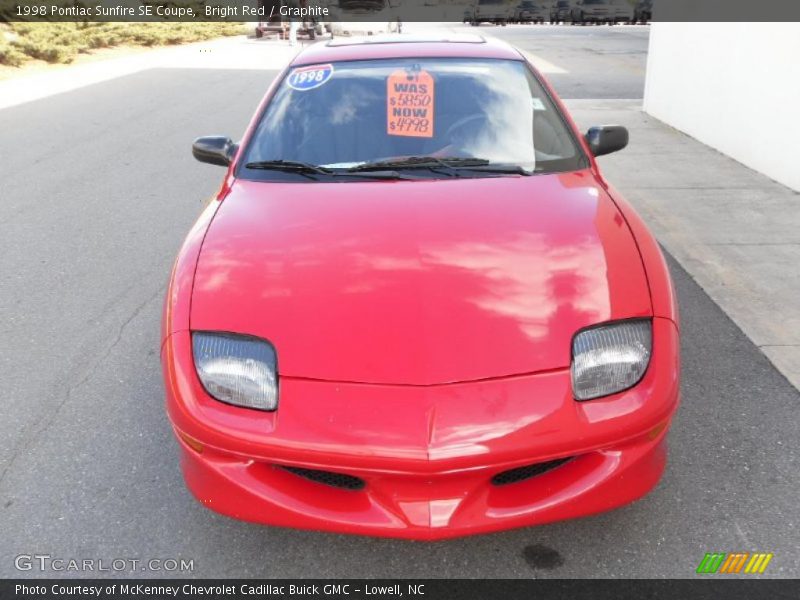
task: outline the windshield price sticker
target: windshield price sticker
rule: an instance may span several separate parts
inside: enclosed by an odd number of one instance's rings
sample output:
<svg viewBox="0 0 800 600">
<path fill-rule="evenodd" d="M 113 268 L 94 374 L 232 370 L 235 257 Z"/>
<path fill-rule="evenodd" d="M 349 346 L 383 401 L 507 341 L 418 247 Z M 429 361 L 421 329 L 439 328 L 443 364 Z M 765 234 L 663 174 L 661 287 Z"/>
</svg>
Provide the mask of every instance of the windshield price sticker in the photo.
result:
<svg viewBox="0 0 800 600">
<path fill-rule="evenodd" d="M 317 88 L 325 84 L 333 75 L 333 64 L 326 64 L 324 65 L 316 65 L 309 67 L 304 67 L 296 69 L 289 75 L 287 83 L 293 89 L 300 91 L 305 91 Z"/>
<path fill-rule="evenodd" d="M 434 123 L 434 81 L 432 76 L 424 70 L 410 71 L 403 69 L 393 72 L 387 79 L 387 135 L 415 137 L 433 137 Z"/>
</svg>

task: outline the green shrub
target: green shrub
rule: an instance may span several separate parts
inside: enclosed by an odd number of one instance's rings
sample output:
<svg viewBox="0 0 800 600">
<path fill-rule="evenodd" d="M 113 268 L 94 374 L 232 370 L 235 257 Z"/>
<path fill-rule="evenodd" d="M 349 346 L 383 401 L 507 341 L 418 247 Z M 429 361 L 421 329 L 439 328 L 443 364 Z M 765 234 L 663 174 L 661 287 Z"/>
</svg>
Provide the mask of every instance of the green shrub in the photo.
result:
<svg viewBox="0 0 800 600">
<path fill-rule="evenodd" d="M 22 65 L 28 57 L 13 46 L 2 41 L 0 41 L 0 64 L 13 67 L 17 67 Z"/>
<path fill-rule="evenodd" d="M 29 59 L 38 59 L 53 63 L 71 63 L 78 54 L 101 48 L 108 48 L 125 45 L 150 47 L 186 43 L 245 33 L 241 23 L 201 23 L 9 23 L 17 38 L 9 42 L 0 41 L 0 63 L 17 66 Z"/>
<path fill-rule="evenodd" d="M 37 38 L 22 38 L 13 42 L 13 45 L 21 52 L 31 58 L 42 60 L 52 63 L 67 63 L 72 61 L 77 53 L 74 48 L 56 43 L 52 41 L 43 41 Z"/>
</svg>

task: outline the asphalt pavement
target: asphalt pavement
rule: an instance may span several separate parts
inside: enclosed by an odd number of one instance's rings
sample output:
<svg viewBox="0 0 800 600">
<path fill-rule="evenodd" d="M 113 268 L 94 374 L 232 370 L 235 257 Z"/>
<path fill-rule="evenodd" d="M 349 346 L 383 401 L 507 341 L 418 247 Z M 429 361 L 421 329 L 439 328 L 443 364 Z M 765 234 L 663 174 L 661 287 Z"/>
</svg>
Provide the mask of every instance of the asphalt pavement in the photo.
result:
<svg viewBox="0 0 800 600">
<path fill-rule="evenodd" d="M 193 161 L 189 144 L 197 135 L 222 133 L 240 135 L 274 73 L 256 70 L 152 69 L 0 111 L 0 381 L 4 391 L 0 419 L 0 577 L 74 575 L 74 573 L 17 572 L 13 557 L 38 552 L 61 558 L 192 558 L 193 573 L 173 573 L 209 577 L 690 577 L 706 551 L 762 551 L 775 553 L 766 575 L 800 577 L 800 480 L 795 441 L 800 437 L 796 412 L 800 395 L 772 366 L 761 352 L 674 261 L 671 262 L 682 311 L 683 404 L 672 427 L 670 461 L 662 483 L 649 496 L 616 512 L 538 527 L 429 544 L 262 527 L 228 519 L 201 508 L 182 485 L 177 450 L 164 411 L 158 351 L 161 302 L 173 258 L 205 199 L 218 188 L 223 170 Z M 639 39 L 647 28 L 553 28 L 522 44 L 567 72 L 551 76 L 563 97 L 635 97 L 634 77 L 614 62 L 641 62 Z M 580 35 L 629 36 L 609 41 L 609 48 L 628 43 L 638 58 L 582 50 Z M 610 79 L 594 88 L 577 67 L 582 60 Z M 542 41 L 547 36 L 570 36 L 570 41 Z M 163 572 L 136 572 L 128 576 L 163 576 Z M 522 35 L 507 27 L 502 35 Z"/>
</svg>

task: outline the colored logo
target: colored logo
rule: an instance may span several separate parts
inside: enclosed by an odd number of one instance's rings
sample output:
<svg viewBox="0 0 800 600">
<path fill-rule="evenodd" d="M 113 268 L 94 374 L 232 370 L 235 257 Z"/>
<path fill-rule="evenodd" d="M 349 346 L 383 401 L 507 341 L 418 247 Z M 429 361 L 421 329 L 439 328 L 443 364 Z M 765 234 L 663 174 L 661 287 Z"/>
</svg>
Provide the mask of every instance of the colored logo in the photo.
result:
<svg viewBox="0 0 800 600">
<path fill-rule="evenodd" d="M 773 553 L 755 553 L 740 552 L 736 553 L 706 553 L 704 557 L 697 568 L 696 573 L 701 574 L 760 574 L 764 573 L 769 563 L 773 557 Z"/>
<path fill-rule="evenodd" d="M 304 67 L 296 69 L 289 75 L 287 80 L 289 87 L 299 91 L 305 91 L 317 88 L 323 85 L 332 77 L 334 70 L 331 64 L 317 65 L 309 67 Z"/>
</svg>

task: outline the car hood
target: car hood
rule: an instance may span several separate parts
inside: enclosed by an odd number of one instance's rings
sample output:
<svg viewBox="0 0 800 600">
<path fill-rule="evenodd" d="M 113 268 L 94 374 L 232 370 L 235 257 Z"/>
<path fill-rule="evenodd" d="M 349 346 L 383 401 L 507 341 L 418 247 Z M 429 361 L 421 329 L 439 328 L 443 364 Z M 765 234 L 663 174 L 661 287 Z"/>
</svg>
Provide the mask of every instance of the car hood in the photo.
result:
<svg viewBox="0 0 800 600">
<path fill-rule="evenodd" d="M 430 385 L 486 379 L 568 367 L 572 337 L 578 329 L 607 320 L 651 315 L 648 287 L 636 245 L 622 215 L 589 170 L 570 174 L 420 181 L 375 181 L 351 183 L 280 183 L 237 180 L 220 207 L 206 235 L 198 261 L 192 297 L 191 329 L 235 332 L 263 337 L 276 346 L 280 376 L 381 384 Z"/>
</svg>

